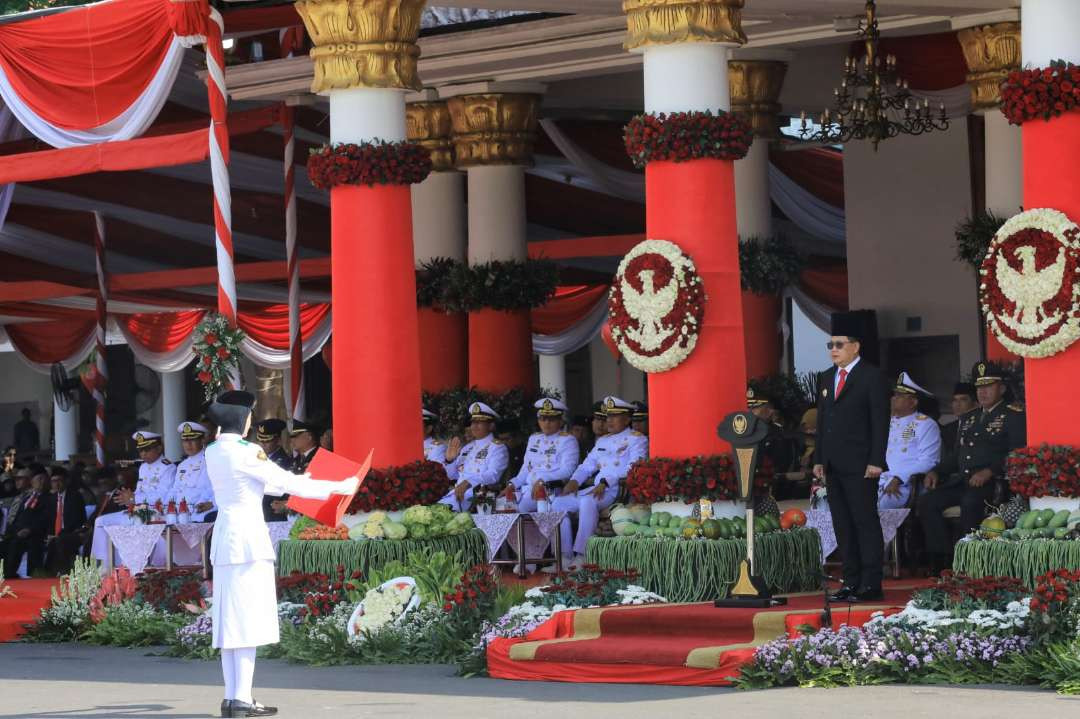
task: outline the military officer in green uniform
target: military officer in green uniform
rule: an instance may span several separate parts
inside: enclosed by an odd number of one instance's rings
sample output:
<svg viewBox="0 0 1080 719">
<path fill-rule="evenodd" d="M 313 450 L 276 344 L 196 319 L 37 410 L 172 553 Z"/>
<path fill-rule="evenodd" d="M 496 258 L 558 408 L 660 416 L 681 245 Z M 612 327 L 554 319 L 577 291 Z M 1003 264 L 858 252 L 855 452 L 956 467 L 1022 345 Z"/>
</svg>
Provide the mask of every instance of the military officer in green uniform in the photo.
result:
<svg viewBox="0 0 1080 719">
<path fill-rule="evenodd" d="M 979 406 L 960 416 L 956 444 L 935 468 L 926 474 L 923 484 L 928 491 L 918 499 L 918 512 L 923 524 L 932 571 L 937 572 L 943 568 L 950 549 L 948 528 L 943 513 L 946 508 L 957 505 L 961 507 L 961 529 L 965 534 L 979 525 L 984 517 L 986 504 L 993 498 L 995 480 L 1004 479 L 1005 461 L 1009 452 L 1026 444 L 1026 419 L 1022 407 L 1005 403 L 1005 374 L 999 366 L 989 362 L 979 362 L 974 366 L 972 374 Z"/>
</svg>

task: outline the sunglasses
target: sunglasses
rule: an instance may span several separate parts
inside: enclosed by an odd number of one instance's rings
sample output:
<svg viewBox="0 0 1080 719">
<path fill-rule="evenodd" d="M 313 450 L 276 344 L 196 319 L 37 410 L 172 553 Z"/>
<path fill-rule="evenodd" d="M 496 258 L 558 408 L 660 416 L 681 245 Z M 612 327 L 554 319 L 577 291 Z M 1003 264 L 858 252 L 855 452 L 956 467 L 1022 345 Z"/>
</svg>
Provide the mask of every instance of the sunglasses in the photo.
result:
<svg viewBox="0 0 1080 719">
<path fill-rule="evenodd" d="M 826 348 L 830 350 L 835 349 L 841 349 L 845 346 L 854 343 L 842 341 L 830 341 L 826 343 Z"/>
</svg>

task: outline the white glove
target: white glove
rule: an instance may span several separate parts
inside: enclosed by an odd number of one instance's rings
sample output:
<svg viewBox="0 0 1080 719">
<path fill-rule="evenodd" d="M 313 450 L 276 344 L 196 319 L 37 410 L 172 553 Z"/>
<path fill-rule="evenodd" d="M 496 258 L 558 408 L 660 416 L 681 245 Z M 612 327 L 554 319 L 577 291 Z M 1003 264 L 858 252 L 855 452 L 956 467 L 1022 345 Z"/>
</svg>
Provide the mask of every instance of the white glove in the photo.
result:
<svg viewBox="0 0 1080 719">
<path fill-rule="evenodd" d="M 349 495 L 355 494 L 359 486 L 360 478 L 354 476 L 337 483 L 333 491 L 334 494 Z"/>
</svg>

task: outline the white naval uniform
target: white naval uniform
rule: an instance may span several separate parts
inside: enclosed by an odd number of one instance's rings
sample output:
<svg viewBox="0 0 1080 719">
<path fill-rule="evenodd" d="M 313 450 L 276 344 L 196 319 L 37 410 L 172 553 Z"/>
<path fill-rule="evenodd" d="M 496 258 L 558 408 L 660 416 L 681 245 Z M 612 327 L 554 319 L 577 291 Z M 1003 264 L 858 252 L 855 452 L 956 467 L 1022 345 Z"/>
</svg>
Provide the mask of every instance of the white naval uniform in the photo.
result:
<svg viewBox="0 0 1080 719">
<path fill-rule="evenodd" d="M 632 464 L 648 457 L 648 438 L 643 434 L 628 428 L 616 434 L 609 434 L 598 438 L 593 448 L 569 478 L 580 484 L 595 476 L 595 485 L 580 489 L 576 495 L 560 496 L 553 501 L 552 506 L 556 511 L 579 512 L 579 525 L 576 541 L 572 541 L 570 518 L 565 518 L 560 526 L 563 554 L 577 553 L 584 556 L 587 542 L 595 531 L 599 518 L 599 511 L 610 506 L 618 495 L 620 482 L 627 474 Z M 593 496 L 594 488 L 602 481 L 607 485 L 602 497 L 598 500 Z"/>
<path fill-rule="evenodd" d="M 204 512 L 196 512 L 194 507 L 205 502 L 214 503 L 214 496 L 206 471 L 205 450 L 181 461 L 177 466 L 171 498 L 179 508 L 181 500 L 186 500 L 190 513 L 190 519 L 194 522 L 203 522 L 207 514 L 217 510 L 214 506 Z M 173 560 L 176 565 L 189 566 L 201 564 L 200 546 L 190 547 L 179 537 L 173 536 Z M 166 550 L 161 546 L 162 553 Z"/>
<path fill-rule="evenodd" d="M 447 447 L 445 442 L 431 437 L 425 437 L 423 447 L 425 460 L 445 464 L 445 458 Z"/>
<path fill-rule="evenodd" d="M 904 417 L 891 417 L 886 458 L 888 470 L 882 473 L 879 479 L 879 493 L 878 506 L 882 509 L 904 508 L 907 504 L 912 490 L 910 475 L 929 472 L 936 466 L 940 459 L 941 447 L 940 425 L 926 415 L 915 413 Z M 884 494 L 883 490 L 893 478 L 900 478 L 900 497 Z"/>
<path fill-rule="evenodd" d="M 219 511 L 215 526 L 210 558 L 214 568 L 212 615 L 213 631 L 212 645 L 216 648 L 229 649 L 252 647 L 278 642 L 279 633 L 274 565 L 275 553 L 263 515 L 262 504 L 264 494 L 279 496 L 286 493 L 306 498 L 325 499 L 342 485 L 336 482 L 313 480 L 304 475 L 294 475 L 268 460 L 259 446 L 245 441 L 238 434 L 224 433 L 205 450 L 207 470 Z"/>
<path fill-rule="evenodd" d="M 455 484 L 465 480 L 470 486 L 465 493 L 463 501 L 458 502 L 453 488 L 438 502 L 449 505 L 455 512 L 469 511 L 474 488 L 478 486 L 494 485 L 498 482 L 507 466 L 509 459 L 508 451 L 505 445 L 495 440 L 493 435 L 489 433 L 486 437 L 466 443 L 455 460 L 446 464 L 447 475 Z"/>
<path fill-rule="evenodd" d="M 536 501 L 531 493 L 535 482 L 552 482 L 568 480 L 578 464 L 579 450 L 576 438 L 567 432 L 558 432 L 548 435 L 538 431 L 529 437 L 522 466 L 512 482 L 517 491 L 517 504 L 519 512 L 535 512 L 537 508 Z"/>
<path fill-rule="evenodd" d="M 166 506 L 172 495 L 176 466 L 161 456 L 156 462 L 139 464 L 138 479 L 134 494 L 135 504 L 147 504 L 152 508 L 159 499 Z M 95 521 L 91 552 L 91 556 L 105 563 L 107 559 L 107 539 L 102 526 L 127 525 L 130 521 L 126 511 L 121 511 L 100 516 Z M 150 565 L 164 564 L 164 538 L 151 556 Z M 119 565 L 119 555 L 114 553 L 114 562 Z"/>
</svg>

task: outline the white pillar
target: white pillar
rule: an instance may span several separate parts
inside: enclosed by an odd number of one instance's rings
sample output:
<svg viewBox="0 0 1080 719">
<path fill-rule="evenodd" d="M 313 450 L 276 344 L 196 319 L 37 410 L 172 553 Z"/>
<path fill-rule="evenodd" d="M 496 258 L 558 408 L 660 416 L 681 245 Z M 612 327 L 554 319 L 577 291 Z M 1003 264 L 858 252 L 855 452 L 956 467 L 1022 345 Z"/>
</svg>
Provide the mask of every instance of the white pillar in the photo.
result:
<svg viewBox="0 0 1080 719">
<path fill-rule="evenodd" d="M 510 261 L 525 261 L 527 257 L 527 221 L 526 216 L 524 166 L 516 165 L 485 165 L 469 167 L 467 171 L 468 195 L 468 260 L 471 265 L 497 260 Z"/>
<path fill-rule="evenodd" d="M 1021 7 L 1022 58 L 1024 67 L 1046 68 L 1054 60 L 1063 60 L 1067 62 L 1080 63 L 1080 3 L 1075 0 L 1023 0 Z"/>
<path fill-rule="evenodd" d="M 398 142 L 406 140 L 405 103 L 405 91 L 393 89 L 357 88 L 329 91 L 329 99 L 331 123 L 330 131 L 332 144 L 369 142 L 377 139 L 389 142 Z"/>
<path fill-rule="evenodd" d="M 446 171 L 432 173 L 422 182 L 412 186 L 413 230 L 415 256 L 418 265 L 433 258 L 444 257 L 463 262 L 466 258 L 467 237 L 466 232 L 465 177 L 461 172 Z"/>
<path fill-rule="evenodd" d="M 745 240 L 754 237 L 764 239 L 772 236 L 773 230 L 768 170 L 769 166 L 769 140 L 756 136 L 746 157 L 734 162 L 737 228 L 740 239 Z"/>
<path fill-rule="evenodd" d="M 556 390 L 564 401 L 567 397 L 566 378 L 565 355 L 541 355 L 539 357 L 539 382 L 541 389 Z"/>
<path fill-rule="evenodd" d="M 644 64 L 644 109 L 646 113 L 661 113 L 730 110 L 730 92 L 728 76 L 729 45 L 711 42 L 687 42 L 676 44 L 647 46 L 643 48 Z"/>
<path fill-rule="evenodd" d="M 162 431 L 164 454 L 167 458 L 176 461 L 182 458 L 183 454 L 179 436 L 177 429 L 180 424 L 190 418 L 186 417 L 186 399 L 184 370 L 160 373 L 161 383 Z"/>
<path fill-rule="evenodd" d="M 1023 198 L 1022 136 L 1020 127 L 1011 125 L 1002 113 L 995 108 L 984 113 L 985 143 L 985 205 L 987 210 L 1003 218 L 1008 218 L 1020 212 Z"/>
<path fill-rule="evenodd" d="M 54 444 L 54 457 L 56 461 L 67 461 L 70 456 L 78 452 L 77 436 L 78 422 L 78 405 L 74 401 L 66 412 L 54 401 L 54 428 L 53 432 Z"/>
</svg>

